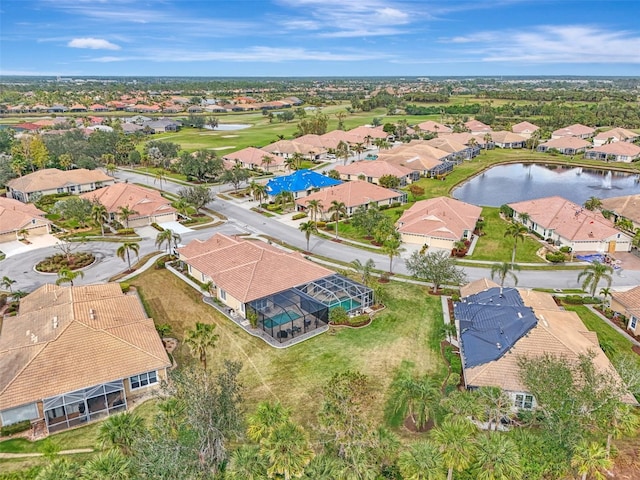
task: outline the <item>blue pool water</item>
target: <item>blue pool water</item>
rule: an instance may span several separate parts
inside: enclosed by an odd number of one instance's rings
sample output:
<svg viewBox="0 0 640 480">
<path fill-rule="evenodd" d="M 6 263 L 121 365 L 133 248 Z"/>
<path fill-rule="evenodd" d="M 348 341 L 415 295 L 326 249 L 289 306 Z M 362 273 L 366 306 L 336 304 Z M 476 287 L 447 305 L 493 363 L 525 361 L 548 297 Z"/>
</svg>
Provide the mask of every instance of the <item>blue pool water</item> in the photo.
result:
<svg viewBox="0 0 640 480">
<path fill-rule="evenodd" d="M 285 313 L 280 313 L 264 321 L 264 325 L 268 328 L 272 328 L 292 321 L 300 317 L 300 315 L 295 312 L 283 312 Z"/>
</svg>

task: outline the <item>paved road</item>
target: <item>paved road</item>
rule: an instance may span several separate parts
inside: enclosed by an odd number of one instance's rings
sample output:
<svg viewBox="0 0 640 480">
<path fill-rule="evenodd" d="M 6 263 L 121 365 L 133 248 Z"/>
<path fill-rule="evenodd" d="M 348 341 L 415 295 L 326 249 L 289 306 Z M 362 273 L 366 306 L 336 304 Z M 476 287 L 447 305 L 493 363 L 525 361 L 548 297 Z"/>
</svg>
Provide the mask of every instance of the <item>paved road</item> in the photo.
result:
<svg viewBox="0 0 640 480">
<path fill-rule="evenodd" d="M 231 234 L 245 232 L 268 235 L 300 248 L 306 248 L 306 240 L 303 234 L 295 228 L 242 207 L 232 201 L 228 201 L 218 198 L 208 206 L 228 217 L 229 221 L 224 225 L 217 227 L 184 234 L 182 244 L 196 238 L 204 239 L 219 231 Z M 33 267 L 38 260 L 54 252 L 52 247 L 9 258 L 0 263 L 0 276 L 6 275 L 17 281 L 16 288 L 29 291 L 44 283 L 51 281 L 55 277 L 45 276 L 34 271 Z M 384 255 L 366 251 L 317 237 L 312 237 L 310 248 L 312 253 L 348 263 L 356 259 L 364 261 L 371 257 L 379 270 L 388 270 L 390 260 Z M 127 266 L 114 254 L 119 244 L 103 242 L 92 242 L 86 245 L 97 255 L 99 262 L 85 270 L 85 277 L 77 281 L 78 284 L 103 282 Z M 536 287 L 555 288 L 576 288 L 578 271 L 572 270 L 523 270 L 517 274 L 519 279 L 519 286 L 530 288 Z M 640 271 L 627 271 L 614 273 L 613 286 L 624 287 L 640 284 Z M 153 185 L 153 181 L 143 175 L 131 172 L 118 171 L 117 177 L 128 182 Z M 469 280 L 490 276 L 487 268 L 465 267 L 465 271 Z M 140 256 L 156 250 L 153 239 L 145 239 L 140 244 Z M 403 259 L 394 259 L 393 272 L 408 274 Z M 166 181 L 162 188 L 169 192 L 176 193 L 184 186 Z M 227 190 L 230 186 L 214 186 L 213 191 Z"/>
</svg>

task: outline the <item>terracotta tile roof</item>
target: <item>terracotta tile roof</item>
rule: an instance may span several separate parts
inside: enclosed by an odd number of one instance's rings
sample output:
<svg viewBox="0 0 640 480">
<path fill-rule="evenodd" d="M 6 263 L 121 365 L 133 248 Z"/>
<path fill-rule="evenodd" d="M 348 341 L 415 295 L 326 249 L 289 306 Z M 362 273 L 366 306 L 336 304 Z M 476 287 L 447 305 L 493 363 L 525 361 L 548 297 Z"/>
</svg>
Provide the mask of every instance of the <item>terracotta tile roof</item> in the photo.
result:
<svg viewBox="0 0 640 480">
<path fill-rule="evenodd" d="M 145 372 L 169 367 L 170 363 L 152 319 L 147 318 L 138 297 L 123 294 L 117 284 L 65 287 L 45 284 L 22 300 L 19 316 L 5 318 L 0 338 L 0 409 L 11 408 L 48 397 Z"/>
<path fill-rule="evenodd" d="M 573 241 L 603 241 L 622 232 L 614 228 L 613 222 L 604 218 L 601 212 L 587 210 L 582 207 L 559 196 L 554 196 L 507 204 L 516 212 L 529 214 L 531 221 L 548 230 L 552 229 L 563 238 Z"/>
<path fill-rule="evenodd" d="M 469 283 L 460 287 L 460 294 L 461 298 L 467 297 L 489 289 L 495 287 L 499 287 L 499 284 L 485 277 L 477 280 Z"/>
<path fill-rule="evenodd" d="M 505 390 L 513 392 L 528 392 L 520 379 L 518 361 L 518 357 L 538 357 L 544 354 L 549 354 L 563 357 L 570 361 L 576 361 L 580 355 L 592 352 L 595 356 L 593 361 L 597 370 L 609 372 L 617 378 L 619 377 L 613 366 L 599 346 L 597 335 L 586 328 L 577 314 L 558 308 L 549 293 L 535 292 L 537 299 L 531 302 L 538 323 L 527 334 L 519 339 L 510 350 L 498 359 L 463 370 L 467 386 L 498 386 Z M 530 292 L 518 289 L 525 304 L 533 297 Z M 621 400 L 631 404 L 638 404 L 632 396 L 626 393 Z M 541 298 L 548 295 L 546 300 Z"/>
<path fill-rule="evenodd" d="M 525 142 L 527 139 L 519 134 L 507 131 L 497 131 L 491 133 L 492 138 L 493 142 L 497 144 L 516 143 Z"/>
<path fill-rule="evenodd" d="M 366 177 L 379 178 L 385 175 L 392 175 L 401 178 L 411 174 L 413 169 L 406 167 L 389 163 L 380 159 L 372 161 L 364 161 L 354 162 L 348 165 L 337 165 L 333 168 L 341 174 L 347 174 L 357 176 L 362 174 Z"/>
<path fill-rule="evenodd" d="M 571 136 L 575 136 L 590 135 L 594 133 L 596 129 L 580 124 L 574 124 L 569 126 L 561 128 L 552 132 L 552 136 L 560 136 L 564 137 Z"/>
<path fill-rule="evenodd" d="M 266 168 L 266 165 L 263 165 L 263 159 L 265 156 L 272 159 L 272 163 L 269 164 L 269 168 L 282 165 L 284 164 L 284 160 L 282 157 L 271 155 L 264 150 L 253 147 L 248 147 L 231 153 L 225 154 L 223 158 L 227 160 L 237 161 L 246 164 L 250 164 Z"/>
<path fill-rule="evenodd" d="M 324 149 L 316 146 L 297 142 L 296 140 L 281 140 L 263 147 L 262 148 L 263 151 L 271 153 L 291 155 L 295 153 L 306 155 L 310 153 L 317 154 L 322 153 Z"/>
<path fill-rule="evenodd" d="M 366 137 L 370 137 L 373 139 L 379 138 L 381 139 L 385 139 L 390 136 L 388 133 L 383 131 L 383 126 L 376 127 L 364 126 L 359 126 L 355 128 L 348 131 L 349 134 L 362 138 L 361 142 L 366 144 Z"/>
<path fill-rule="evenodd" d="M 602 208 L 608 210 L 612 211 L 618 215 L 626 218 L 640 225 L 640 194 L 632 195 L 608 198 L 602 200 Z"/>
<path fill-rule="evenodd" d="M 163 197 L 157 191 L 133 184 L 125 183 L 115 183 L 115 184 L 90 192 L 84 193 L 79 197 L 92 201 L 98 201 L 111 213 L 117 213 L 119 208 L 127 206 L 138 213 L 131 218 L 143 217 L 158 214 L 176 212 L 176 209 L 171 206 L 171 202 Z"/>
<path fill-rule="evenodd" d="M 474 135 L 468 132 L 463 132 L 459 133 L 454 133 L 442 135 L 439 135 L 440 138 L 446 138 L 451 139 L 465 145 L 469 145 L 469 141 L 473 138 L 478 146 L 485 145 L 487 143 L 483 137 L 487 134 L 482 134 L 482 133 Z"/>
<path fill-rule="evenodd" d="M 296 138 L 296 141 L 302 143 L 315 146 L 318 148 L 327 150 L 330 149 L 337 149 L 340 140 L 334 137 L 327 136 L 323 135 L 307 134 Z"/>
<path fill-rule="evenodd" d="M 0 234 L 13 231 L 17 231 L 28 226 L 38 226 L 53 223 L 44 217 L 45 213 L 31 204 L 26 204 L 16 200 L 4 197 L 0 197 Z"/>
<path fill-rule="evenodd" d="M 584 149 L 591 146 L 591 143 L 583 139 L 573 136 L 566 136 L 552 139 L 540 144 L 541 146 L 545 146 L 548 148 L 554 148 L 559 150 L 568 149 Z"/>
<path fill-rule="evenodd" d="M 333 201 L 343 202 L 347 208 L 359 206 L 391 199 L 401 198 L 402 194 L 394 191 L 365 181 L 355 180 L 321 190 L 304 197 L 296 200 L 296 204 L 305 207 L 312 200 L 320 200 L 324 208 L 323 211 L 328 211 Z"/>
<path fill-rule="evenodd" d="M 439 149 L 448 153 L 457 153 L 466 151 L 468 148 L 468 146 L 450 137 L 444 136 L 442 137 L 434 138 L 426 141 L 426 144 Z"/>
<path fill-rule="evenodd" d="M 470 120 L 466 122 L 465 121 L 464 126 L 473 133 L 478 132 L 486 133 L 487 132 L 492 132 L 492 131 L 491 127 L 477 120 Z"/>
<path fill-rule="evenodd" d="M 517 133 L 532 133 L 538 130 L 541 128 L 527 121 L 523 121 L 512 126 L 512 132 Z"/>
<path fill-rule="evenodd" d="M 400 152 L 396 153 L 384 153 L 379 155 L 377 160 L 388 163 L 392 165 L 408 168 L 415 171 L 429 171 L 442 163 L 442 161 L 438 159 L 424 155 L 420 155 L 416 153 L 408 152 Z"/>
<path fill-rule="evenodd" d="M 414 234 L 454 240 L 458 240 L 463 237 L 465 230 L 473 231 L 482 210 L 481 208 L 449 197 L 437 197 L 430 199 L 419 201 L 405 211 L 397 222 L 398 229 L 401 233 Z"/>
<path fill-rule="evenodd" d="M 601 132 L 594 137 L 594 140 L 606 141 L 611 138 L 615 141 L 630 141 L 640 136 L 640 134 L 634 132 L 620 127 Z"/>
<path fill-rule="evenodd" d="M 335 130 L 322 135 L 321 136 L 324 142 L 335 142 L 336 146 L 341 141 L 345 142 L 349 144 L 365 143 L 364 136 L 354 134 L 350 132 L 339 130 Z"/>
<path fill-rule="evenodd" d="M 591 151 L 601 153 L 608 155 L 623 156 L 634 158 L 640 156 L 640 146 L 635 145 L 635 144 L 623 141 L 619 141 L 599 146 L 595 146 Z"/>
<path fill-rule="evenodd" d="M 305 259 L 297 252 L 290 253 L 280 250 L 261 241 L 240 240 L 232 239 L 222 234 L 217 234 L 205 242 L 201 242 L 195 247 L 190 244 L 178 250 L 183 260 L 212 279 L 217 286 L 238 300 L 244 303 L 286 290 L 304 283 L 331 275 L 332 271 Z M 198 255 L 190 256 L 195 251 L 200 251 L 203 247 L 202 243 L 208 243 L 209 250 Z M 215 241 L 221 245 L 214 249 Z"/>
<path fill-rule="evenodd" d="M 441 133 L 452 133 L 452 129 L 440 123 L 433 121 L 429 120 L 416 125 L 423 131 L 431 132 L 440 134 Z"/>
<path fill-rule="evenodd" d="M 637 314 L 640 314 L 640 285 L 633 288 L 624 292 L 612 292 L 611 295 L 612 299 L 621 304 L 630 312 L 637 312 Z"/>
<path fill-rule="evenodd" d="M 79 169 L 64 171 L 52 168 L 37 171 L 9 181 L 7 185 L 18 191 L 28 193 L 59 188 L 64 186 L 90 184 L 91 183 L 113 181 L 113 178 L 98 170 Z"/>
</svg>

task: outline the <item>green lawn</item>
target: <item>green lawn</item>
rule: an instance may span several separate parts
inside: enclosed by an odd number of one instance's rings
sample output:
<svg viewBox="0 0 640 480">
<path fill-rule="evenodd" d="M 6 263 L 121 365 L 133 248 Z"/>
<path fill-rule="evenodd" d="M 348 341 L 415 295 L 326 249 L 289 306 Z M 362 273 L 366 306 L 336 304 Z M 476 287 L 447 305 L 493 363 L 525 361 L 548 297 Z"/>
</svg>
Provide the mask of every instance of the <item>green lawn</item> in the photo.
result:
<svg viewBox="0 0 640 480">
<path fill-rule="evenodd" d="M 498 208 L 488 207 L 483 207 L 482 214 L 485 220 L 484 235 L 479 238 L 473 255 L 466 257 L 473 260 L 510 262 L 512 254 L 514 239 L 508 237 L 504 237 L 504 233 L 509 223 L 500 217 Z M 536 255 L 537 250 L 541 248 L 541 244 L 532 236 L 526 236 L 524 242 L 518 241 L 516 252 L 516 262 L 525 263 L 545 263 L 541 258 Z"/>
<path fill-rule="evenodd" d="M 210 355 L 209 364 L 214 365 L 223 359 L 241 360 L 244 364 L 241 380 L 246 387 L 247 408 L 251 409 L 261 400 L 278 399 L 292 408 L 299 420 L 308 425 L 315 421 L 318 405 L 318 389 L 334 373 L 350 369 L 357 369 L 370 376 L 378 385 L 381 401 L 372 406 L 371 414 L 381 419 L 383 414 L 384 395 L 393 375 L 394 370 L 404 360 L 415 363 L 417 372 L 441 371 L 443 365 L 438 353 L 430 349 L 428 341 L 433 326 L 442 322 L 440 298 L 428 295 L 425 288 L 416 285 L 391 283 L 386 286 L 392 298 L 388 303 L 388 308 L 378 315 L 372 325 L 361 329 L 337 329 L 334 334 L 324 334 L 292 347 L 282 350 L 275 349 L 247 333 L 201 301 L 201 295 L 165 270 L 149 270 L 130 282 L 140 289 L 150 313 L 157 323 L 170 323 L 178 339 L 183 339 L 185 330 L 192 328 L 195 322 L 207 322 L 216 324 L 219 337 L 218 346 Z M 179 364 L 193 361 L 191 354 L 183 345 L 174 353 Z"/>
</svg>

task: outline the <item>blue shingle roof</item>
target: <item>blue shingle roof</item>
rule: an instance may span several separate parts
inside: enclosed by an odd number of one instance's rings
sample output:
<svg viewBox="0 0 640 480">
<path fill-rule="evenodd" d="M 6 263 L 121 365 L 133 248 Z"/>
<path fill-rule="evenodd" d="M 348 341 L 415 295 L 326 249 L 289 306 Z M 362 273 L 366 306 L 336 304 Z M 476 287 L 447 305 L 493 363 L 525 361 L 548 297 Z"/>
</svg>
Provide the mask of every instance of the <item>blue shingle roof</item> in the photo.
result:
<svg viewBox="0 0 640 480">
<path fill-rule="evenodd" d="M 339 180 L 336 180 L 329 177 L 307 169 L 301 169 L 289 175 L 275 178 L 270 180 L 266 185 L 266 190 L 269 195 L 276 195 L 283 191 L 295 192 L 318 188 L 322 188 L 334 186 L 343 183 Z"/>
<path fill-rule="evenodd" d="M 500 288 L 496 287 L 467 297 L 454 305 L 455 318 L 460 322 L 460 332 L 461 346 L 465 367 L 472 367 L 496 360 L 503 356 L 520 338 L 528 333 L 537 323 L 537 319 L 534 314 L 533 309 L 525 306 L 518 291 L 513 288 L 505 288 L 500 295 Z"/>
</svg>

